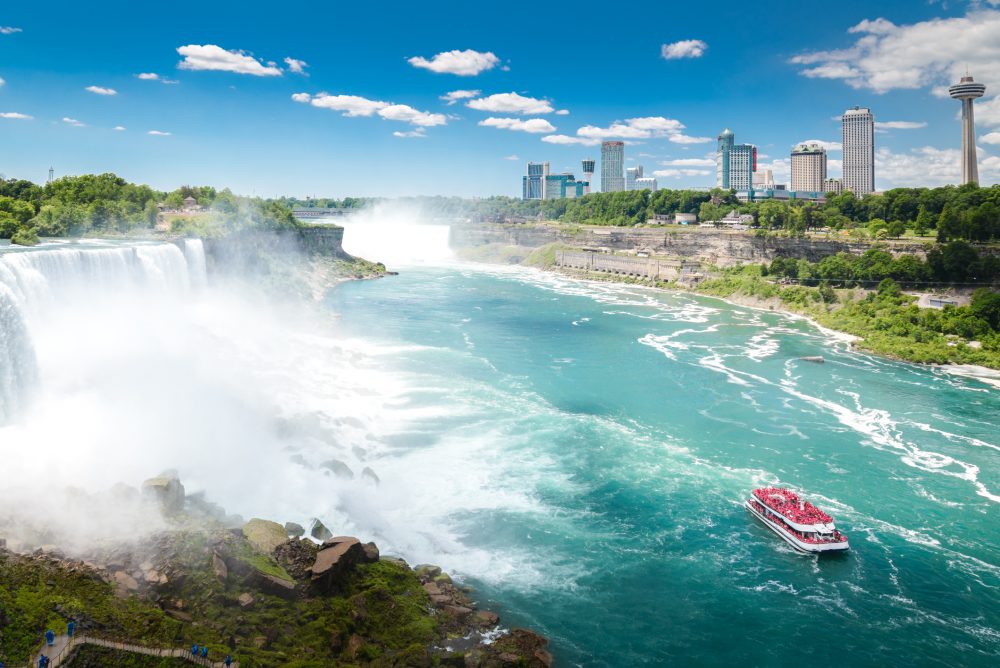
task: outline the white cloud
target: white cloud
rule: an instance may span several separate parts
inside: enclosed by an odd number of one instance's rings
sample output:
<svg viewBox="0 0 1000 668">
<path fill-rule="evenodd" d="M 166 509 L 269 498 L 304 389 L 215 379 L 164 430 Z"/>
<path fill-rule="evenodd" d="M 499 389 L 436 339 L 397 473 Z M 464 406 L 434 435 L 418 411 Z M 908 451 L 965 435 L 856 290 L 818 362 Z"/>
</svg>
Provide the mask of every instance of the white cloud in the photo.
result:
<svg viewBox="0 0 1000 668">
<path fill-rule="evenodd" d="M 68 117 L 63 117 L 61 122 L 77 127 L 85 127 L 85 124 L 76 119 Z"/>
<path fill-rule="evenodd" d="M 708 46 L 704 41 L 695 39 L 690 40 L 684 40 L 669 44 L 663 44 L 661 47 L 661 56 L 665 59 L 698 58 L 703 55 Z"/>
<path fill-rule="evenodd" d="M 937 186 L 960 183 L 961 177 L 961 152 L 959 148 L 940 149 L 926 145 L 903 153 L 895 153 L 887 147 L 878 148 L 875 155 L 876 178 L 878 188 Z M 979 172 L 981 185 L 1000 183 L 1000 157 L 991 155 L 980 149 L 979 160 Z"/>
<path fill-rule="evenodd" d="M 560 134 L 555 135 L 548 135 L 541 138 L 543 142 L 560 145 L 578 145 L 595 146 L 600 144 L 602 140 L 582 137 L 576 137 Z"/>
<path fill-rule="evenodd" d="M 438 73 L 447 73 L 462 76 L 474 76 L 493 68 L 500 63 L 499 58 L 491 52 L 478 52 L 470 49 L 463 51 L 455 50 L 439 53 L 434 56 L 429 60 L 423 57 L 412 57 L 407 60 L 414 67 L 426 69 Z"/>
<path fill-rule="evenodd" d="M 410 106 L 403 104 L 391 104 L 377 111 L 378 115 L 386 119 L 391 120 L 405 122 L 418 126 L 429 127 L 443 125 L 447 124 L 447 117 L 443 114 L 432 113 L 424 111 L 420 111 Z"/>
<path fill-rule="evenodd" d="M 708 170 L 696 169 L 689 169 L 683 168 L 681 169 L 671 169 L 657 170 L 653 172 L 653 176 L 660 178 L 679 178 L 687 176 L 709 176 L 712 172 Z"/>
<path fill-rule="evenodd" d="M 520 95 L 514 92 L 491 95 L 483 98 L 471 100 L 465 104 L 470 108 L 477 110 L 496 113 L 505 113 L 529 115 L 550 113 L 554 110 L 549 101 Z"/>
<path fill-rule="evenodd" d="M 895 129 L 899 130 L 904 129 L 918 129 L 926 127 L 929 125 L 925 122 L 901 121 L 890 121 L 880 122 L 876 121 L 874 124 L 875 128 L 883 130 Z"/>
<path fill-rule="evenodd" d="M 4 35 L 8 35 L 22 32 L 22 29 L 20 28 L 8 26 L 0 26 L 0 34 Z"/>
<path fill-rule="evenodd" d="M 136 75 L 138 79 L 143 80 L 159 80 L 160 78 L 158 74 L 149 72 L 151 73 L 140 73 Z"/>
<path fill-rule="evenodd" d="M 679 133 L 677 134 L 673 134 L 668 137 L 669 141 L 680 144 L 691 144 L 708 143 L 714 140 L 710 137 L 695 137 L 684 135 Z"/>
<path fill-rule="evenodd" d="M 577 134 L 582 137 L 605 139 L 613 138 L 630 139 L 639 139 L 663 136 L 678 135 L 685 126 L 677 120 L 660 117 L 641 117 L 627 120 L 623 122 L 616 121 L 606 128 L 588 125 L 578 129 Z"/>
<path fill-rule="evenodd" d="M 4 84 L 6 83 L 5 81 L 1 76 L 0 79 L 0 86 L 6 85 Z"/>
<path fill-rule="evenodd" d="M 570 113 L 568 109 L 562 109 L 555 111 L 555 114 L 558 115 L 562 116 L 569 115 Z"/>
<path fill-rule="evenodd" d="M 85 90 L 98 95 L 107 96 L 114 96 L 118 94 L 115 89 L 92 85 L 85 88 Z"/>
<path fill-rule="evenodd" d="M 506 155 L 503 159 L 505 160 L 512 161 L 518 161 L 519 157 L 515 154 L 507 156 Z"/>
<path fill-rule="evenodd" d="M 478 123 L 477 125 L 517 131 L 521 131 L 531 133 L 551 133 L 556 131 L 556 127 L 545 119 L 540 118 L 526 119 L 490 117 Z"/>
<path fill-rule="evenodd" d="M 155 130 L 151 130 L 147 132 L 148 135 L 157 136 L 170 136 L 173 134 L 170 132 Z"/>
<path fill-rule="evenodd" d="M 115 131 L 126 131 L 126 129 L 124 126 L 120 126 L 120 125 L 113 128 L 111 128 Z"/>
<path fill-rule="evenodd" d="M 282 70 L 272 63 L 266 64 L 242 51 L 236 50 L 226 50 L 216 45 L 206 45 L 186 45 L 177 48 L 177 52 L 185 58 L 177 65 L 179 69 L 202 71 L 223 71 L 256 76 L 281 76 Z"/>
<path fill-rule="evenodd" d="M 406 122 L 416 126 L 428 127 L 447 124 L 447 117 L 443 114 L 432 113 L 418 110 L 408 105 L 368 99 L 360 96 L 344 95 L 331 95 L 324 93 L 320 93 L 314 96 L 304 93 L 296 93 L 291 96 L 292 100 L 301 103 L 308 103 L 316 107 L 343 112 L 344 117 L 370 117 L 376 114 L 387 120 Z"/>
<path fill-rule="evenodd" d="M 979 141 L 982 143 L 994 145 L 1000 145 L 1000 132 L 990 132 L 990 133 L 983 135 L 979 137 Z"/>
<path fill-rule="evenodd" d="M 33 119 L 33 117 L 22 113 L 14 112 L 0 112 L 0 118 L 11 119 L 17 119 L 28 120 Z"/>
<path fill-rule="evenodd" d="M 815 139 L 809 139 L 794 145 L 796 146 L 800 144 L 817 144 L 827 151 L 842 151 L 843 147 L 841 142 Z"/>
<path fill-rule="evenodd" d="M 439 98 L 450 106 L 463 99 L 475 98 L 481 94 L 481 90 L 455 90 L 447 93 Z"/>
<path fill-rule="evenodd" d="M 801 75 L 814 78 L 839 79 L 856 89 L 869 89 L 879 94 L 895 89 L 941 88 L 957 81 L 965 72 L 967 67 L 990 87 L 1000 84 L 1000 12 L 973 6 L 965 16 L 938 18 L 907 25 L 896 25 L 884 19 L 864 20 L 848 31 L 859 36 L 853 44 L 843 49 L 808 52 L 793 57 L 790 62 L 802 66 Z"/>
<path fill-rule="evenodd" d="M 1000 127 L 1000 94 L 995 97 L 981 100 L 975 103 L 975 109 L 974 113 L 976 122 L 989 127 Z"/>
<path fill-rule="evenodd" d="M 295 59 L 287 56 L 284 60 L 290 72 L 300 74 L 306 74 L 305 69 L 309 65 L 304 61 Z"/>
<path fill-rule="evenodd" d="M 411 131 L 393 131 L 393 136 L 400 138 L 424 138 L 427 136 L 424 128 L 419 127 Z"/>
<path fill-rule="evenodd" d="M 791 172 L 789 158 L 782 158 L 766 162 L 758 159 L 758 171 L 771 170 L 773 176 L 776 183 L 787 183 Z M 828 159 L 828 165 L 831 163 Z"/>
<path fill-rule="evenodd" d="M 711 158 L 684 158 L 682 159 L 673 159 L 659 162 L 660 165 L 670 167 L 714 167 L 716 164 L 716 160 Z"/>
</svg>

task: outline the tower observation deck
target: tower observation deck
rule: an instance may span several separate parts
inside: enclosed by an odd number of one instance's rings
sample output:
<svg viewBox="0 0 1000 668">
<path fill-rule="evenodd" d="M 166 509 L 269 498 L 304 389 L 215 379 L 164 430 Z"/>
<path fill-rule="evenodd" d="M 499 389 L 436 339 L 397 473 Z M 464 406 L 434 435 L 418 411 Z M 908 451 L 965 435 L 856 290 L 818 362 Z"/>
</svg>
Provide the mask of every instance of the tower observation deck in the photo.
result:
<svg viewBox="0 0 1000 668">
<path fill-rule="evenodd" d="M 976 147 L 973 105 L 973 100 L 985 95 L 985 84 L 974 82 L 973 77 L 967 75 L 961 78 L 960 82 L 949 88 L 949 93 L 952 98 L 961 100 L 962 104 L 962 184 L 971 183 L 978 183 L 978 169 Z"/>
</svg>

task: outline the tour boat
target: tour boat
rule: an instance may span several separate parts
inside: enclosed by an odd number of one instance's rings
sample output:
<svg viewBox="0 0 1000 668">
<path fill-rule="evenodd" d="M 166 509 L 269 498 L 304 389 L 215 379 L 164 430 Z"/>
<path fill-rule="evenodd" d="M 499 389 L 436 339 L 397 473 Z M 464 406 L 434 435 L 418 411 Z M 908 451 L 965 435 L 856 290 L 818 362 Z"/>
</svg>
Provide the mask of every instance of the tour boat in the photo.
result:
<svg viewBox="0 0 1000 668">
<path fill-rule="evenodd" d="M 831 517 L 807 501 L 802 501 L 797 494 L 784 488 L 768 487 L 753 490 L 751 497 L 745 502 L 746 508 L 772 530 L 797 550 L 807 553 L 841 552 L 849 549 L 847 536 L 837 530 Z"/>
</svg>

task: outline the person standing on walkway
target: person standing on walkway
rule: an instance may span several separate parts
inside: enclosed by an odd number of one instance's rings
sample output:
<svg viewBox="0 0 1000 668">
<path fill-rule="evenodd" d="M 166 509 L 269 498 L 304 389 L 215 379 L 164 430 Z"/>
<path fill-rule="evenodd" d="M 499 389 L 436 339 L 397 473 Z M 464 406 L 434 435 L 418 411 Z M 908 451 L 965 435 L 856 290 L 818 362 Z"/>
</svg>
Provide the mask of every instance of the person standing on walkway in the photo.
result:
<svg viewBox="0 0 1000 668">
<path fill-rule="evenodd" d="M 201 650 L 201 657 L 207 659 L 208 654 L 208 650 L 207 646 L 203 646 Z"/>
<path fill-rule="evenodd" d="M 227 667 L 231 666 L 232 661 L 232 657 L 230 655 L 226 655 L 224 662 Z M 2 664 L 0 664 L 0 668 L 3 668 Z"/>
<path fill-rule="evenodd" d="M 55 638 L 55 633 L 50 629 L 48 629 L 45 634 L 45 637 L 49 646 L 53 645 Z"/>
<path fill-rule="evenodd" d="M 75 628 L 75 623 L 74 621 L 70 621 L 67 625 L 67 634 L 69 638 L 72 638 L 74 634 Z"/>
<path fill-rule="evenodd" d="M 199 648 L 197 644 L 193 644 L 191 648 L 191 654 L 197 658 L 198 654 Z"/>
</svg>

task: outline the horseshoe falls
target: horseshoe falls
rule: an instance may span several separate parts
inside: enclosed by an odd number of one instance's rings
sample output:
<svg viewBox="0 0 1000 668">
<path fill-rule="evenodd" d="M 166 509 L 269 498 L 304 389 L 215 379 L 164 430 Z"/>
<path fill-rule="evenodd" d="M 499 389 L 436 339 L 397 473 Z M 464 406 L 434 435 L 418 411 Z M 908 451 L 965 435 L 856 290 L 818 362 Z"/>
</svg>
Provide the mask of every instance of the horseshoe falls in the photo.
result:
<svg viewBox="0 0 1000 668">
<path fill-rule="evenodd" d="M 176 468 L 187 487 L 235 513 L 306 523 L 318 517 L 336 533 L 361 536 L 413 564 L 434 562 L 470 586 L 481 607 L 497 610 L 507 627 L 528 626 L 549 637 L 557 666 L 762 665 L 810 661 L 902 667 L 918 655 L 926 665 L 991 666 L 1000 662 L 1000 405 L 997 390 L 977 381 L 858 353 L 801 319 L 698 297 L 617 284 L 586 282 L 528 269 L 466 265 L 449 260 L 444 237 L 420 235 L 397 245 L 400 276 L 339 284 L 317 305 L 276 304 L 248 290 L 207 280 L 201 246 L 84 244 L 0 253 L 0 452 L 8 485 L 0 506 L 58 516 L 61 504 L 31 493 L 37 484 L 98 490 Z M 740 504 L 752 488 L 763 484 L 793 487 L 833 516 L 852 541 L 848 555 L 818 559 L 797 554 L 749 516 Z M 76 519 L 70 527 L 91 536 L 138 530 L 109 521 Z M 419 264 L 419 243 L 430 238 L 432 263 Z M 822 366 L 799 358 L 823 355 Z"/>
</svg>

